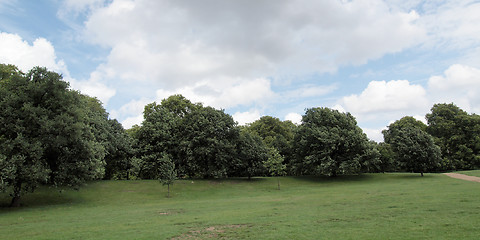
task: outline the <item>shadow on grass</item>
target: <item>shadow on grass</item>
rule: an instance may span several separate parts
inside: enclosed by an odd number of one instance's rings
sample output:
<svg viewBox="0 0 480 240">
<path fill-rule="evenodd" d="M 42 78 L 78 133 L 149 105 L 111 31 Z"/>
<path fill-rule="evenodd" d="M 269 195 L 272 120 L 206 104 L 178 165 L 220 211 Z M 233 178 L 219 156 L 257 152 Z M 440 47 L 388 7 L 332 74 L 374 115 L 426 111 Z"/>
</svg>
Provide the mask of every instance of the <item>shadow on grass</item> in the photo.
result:
<svg viewBox="0 0 480 240">
<path fill-rule="evenodd" d="M 22 196 L 21 199 L 20 207 L 14 208 L 9 207 L 11 201 L 11 197 L 7 194 L 0 194 L 0 214 L 3 213 L 20 210 L 33 208 L 44 207 L 56 206 L 70 204 L 75 204 L 83 201 L 81 198 L 72 196 L 73 195 L 63 192 L 63 193 L 53 189 L 43 189 L 39 191 L 32 193 L 28 193 Z M 71 191 L 76 191 L 74 190 L 68 190 Z"/>
<path fill-rule="evenodd" d="M 435 177 L 439 175 L 438 173 L 424 173 L 424 174 L 423 178 L 420 173 L 408 173 L 403 172 L 399 173 L 389 173 L 389 176 L 393 178 L 408 179 L 426 179 Z"/>
<path fill-rule="evenodd" d="M 236 177 L 232 178 L 208 179 L 197 179 L 201 181 L 206 181 L 210 183 L 211 184 L 221 184 L 219 183 L 227 184 L 231 184 L 250 183 L 256 183 L 265 181 L 267 180 L 263 177 L 253 177 L 249 179 L 245 177 Z"/>
<path fill-rule="evenodd" d="M 366 174 L 361 174 L 357 175 L 342 175 L 334 177 L 322 176 L 297 176 L 291 177 L 297 180 L 317 183 L 326 182 L 357 182 L 364 181 L 372 178 L 372 175 Z"/>
</svg>

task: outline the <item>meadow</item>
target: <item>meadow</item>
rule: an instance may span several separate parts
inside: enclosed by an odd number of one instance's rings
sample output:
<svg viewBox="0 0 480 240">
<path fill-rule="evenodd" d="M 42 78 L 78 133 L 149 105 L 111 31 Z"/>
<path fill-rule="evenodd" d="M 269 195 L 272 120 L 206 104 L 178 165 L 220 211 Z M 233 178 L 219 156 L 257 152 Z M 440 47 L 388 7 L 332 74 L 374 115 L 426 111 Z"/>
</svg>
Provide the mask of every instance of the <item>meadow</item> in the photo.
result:
<svg viewBox="0 0 480 240">
<path fill-rule="evenodd" d="M 128 181 L 102 181 L 92 182 L 79 190 L 65 190 L 60 193 L 57 189 L 41 188 L 23 198 L 23 206 L 15 209 L 7 208 L 10 198 L 5 194 L 0 195 L 0 239 L 477 239 L 480 235 L 480 184 L 451 178 L 440 174 L 427 174 L 421 178 L 419 174 L 401 173 L 382 173 L 332 178 L 316 177 L 280 177 L 281 190 L 277 190 L 277 179 L 273 178 L 206 180 L 177 180 L 171 188 L 171 198 L 166 198 L 166 187 L 154 180 Z"/>
</svg>

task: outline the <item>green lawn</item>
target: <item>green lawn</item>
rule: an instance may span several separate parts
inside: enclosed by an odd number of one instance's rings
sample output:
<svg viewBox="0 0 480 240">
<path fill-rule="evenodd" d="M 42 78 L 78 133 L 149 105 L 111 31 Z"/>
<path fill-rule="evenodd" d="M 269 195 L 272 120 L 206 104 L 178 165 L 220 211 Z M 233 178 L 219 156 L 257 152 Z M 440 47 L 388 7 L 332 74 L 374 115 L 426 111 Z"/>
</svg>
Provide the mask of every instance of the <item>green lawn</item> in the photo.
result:
<svg viewBox="0 0 480 240">
<path fill-rule="evenodd" d="M 19 209 L 6 208 L 10 200 L 5 194 L 0 196 L 0 239 L 290 239 L 477 239 L 480 234 L 480 184 L 455 179 L 439 174 L 426 174 L 423 178 L 416 174 L 368 174 L 360 176 L 342 177 L 334 179 L 323 178 L 289 177 L 281 178 L 281 190 L 276 190 L 276 178 L 259 178 L 249 181 L 241 179 L 219 180 L 179 180 L 172 188 L 172 198 L 166 198 L 166 188 L 157 181 L 103 181 L 91 183 L 79 191 L 69 190 L 59 193 L 52 189 L 44 188 L 23 198 L 24 206 Z"/>
<path fill-rule="evenodd" d="M 480 170 L 473 170 L 469 171 L 460 171 L 456 173 L 458 173 L 467 175 L 472 176 L 480 177 Z"/>
</svg>

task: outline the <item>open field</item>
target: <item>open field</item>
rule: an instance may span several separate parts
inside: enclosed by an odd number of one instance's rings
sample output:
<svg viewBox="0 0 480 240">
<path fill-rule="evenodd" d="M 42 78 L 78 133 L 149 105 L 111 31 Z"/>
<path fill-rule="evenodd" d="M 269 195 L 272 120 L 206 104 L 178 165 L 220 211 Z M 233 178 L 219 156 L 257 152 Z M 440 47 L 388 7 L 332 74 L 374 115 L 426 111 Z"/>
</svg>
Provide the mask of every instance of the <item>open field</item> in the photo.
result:
<svg viewBox="0 0 480 240">
<path fill-rule="evenodd" d="M 172 189 L 172 198 L 166 198 L 166 188 L 157 181 L 105 181 L 93 182 L 78 191 L 70 190 L 59 193 L 54 189 L 43 188 L 32 194 L 26 195 L 23 200 L 24 206 L 19 209 L 6 208 L 10 200 L 5 194 L 0 195 L 0 239 L 218 239 L 477 239 L 480 234 L 480 184 L 451 178 L 440 174 L 426 174 L 423 178 L 416 174 L 369 174 L 331 179 L 326 178 L 290 177 L 281 178 L 281 190 L 276 190 L 276 178 L 257 178 L 251 181 L 240 179 L 218 180 L 178 180 Z"/>
</svg>

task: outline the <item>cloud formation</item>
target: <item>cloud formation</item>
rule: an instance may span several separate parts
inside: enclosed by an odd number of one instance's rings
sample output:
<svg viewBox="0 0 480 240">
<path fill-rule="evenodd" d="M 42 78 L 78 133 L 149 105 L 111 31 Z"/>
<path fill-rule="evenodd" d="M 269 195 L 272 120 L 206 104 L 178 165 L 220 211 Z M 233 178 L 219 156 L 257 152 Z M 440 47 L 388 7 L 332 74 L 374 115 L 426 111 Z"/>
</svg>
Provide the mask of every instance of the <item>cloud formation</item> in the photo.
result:
<svg viewBox="0 0 480 240">
<path fill-rule="evenodd" d="M 147 96 L 153 99 L 152 89 L 159 95 L 179 93 L 218 108 L 228 108 L 238 105 L 257 104 L 265 99 L 259 95 L 272 96 L 270 79 L 284 79 L 286 75 L 293 77 L 287 81 L 298 81 L 298 76 L 335 71 L 342 64 L 361 64 L 389 53 L 399 52 L 418 43 L 424 36 L 424 30 L 414 24 L 419 15 L 414 11 L 405 12 L 393 11 L 381 0 L 359 1 L 325 1 L 315 2 L 303 0 L 257 1 L 253 2 L 235 1 L 179 1 L 115 0 L 107 4 L 92 0 L 85 3 L 71 0 L 64 5 L 65 12 L 87 9 L 89 13 L 82 32 L 82 39 L 111 49 L 106 62 L 98 67 L 95 73 L 104 82 L 114 80 L 119 94 L 134 88 L 138 99 Z M 310 89 L 298 89 L 291 92 L 314 95 L 332 91 L 311 85 Z"/>
<path fill-rule="evenodd" d="M 445 70 L 443 75 L 431 76 L 428 81 L 428 85 L 426 88 L 420 85 L 411 84 L 409 80 L 375 81 L 371 81 L 366 88 L 361 94 L 354 94 L 341 98 L 335 108 L 343 111 L 350 112 L 358 118 L 360 125 L 373 120 L 391 123 L 405 116 L 412 116 L 419 120 L 425 122 L 424 114 L 427 114 L 432 106 L 437 103 L 454 103 L 461 108 L 469 112 L 480 112 L 480 69 L 459 64 L 453 64 Z M 364 128 L 370 137 L 378 141 L 382 140 L 380 133 L 383 128 L 379 129 Z"/>
<path fill-rule="evenodd" d="M 107 104 L 110 98 L 115 95 L 115 90 L 109 88 L 104 84 L 93 78 L 87 81 L 80 81 L 73 78 L 70 75 L 67 67 L 63 60 L 57 60 L 57 58 L 54 47 L 51 42 L 43 38 L 38 38 L 31 44 L 23 40 L 19 35 L 0 32 L 0 63 L 16 65 L 21 71 L 26 72 L 37 66 L 49 68 L 47 69 L 63 74 L 64 80 L 70 82 L 72 88 L 79 90 L 83 93 L 93 97 L 96 97 L 104 103 Z"/>
</svg>

